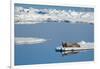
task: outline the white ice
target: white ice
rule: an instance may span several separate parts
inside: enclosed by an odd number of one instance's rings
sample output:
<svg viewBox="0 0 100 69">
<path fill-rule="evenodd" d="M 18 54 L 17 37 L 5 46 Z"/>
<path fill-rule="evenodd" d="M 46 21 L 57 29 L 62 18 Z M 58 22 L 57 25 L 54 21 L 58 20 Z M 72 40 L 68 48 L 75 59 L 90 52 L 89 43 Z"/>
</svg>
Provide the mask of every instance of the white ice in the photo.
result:
<svg viewBox="0 0 100 69">
<path fill-rule="evenodd" d="M 37 44 L 46 42 L 48 40 L 41 38 L 29 37 L 17 37 L 15 38 L 15 42 L 17 45 L 26 44 Z"/>
</svg>

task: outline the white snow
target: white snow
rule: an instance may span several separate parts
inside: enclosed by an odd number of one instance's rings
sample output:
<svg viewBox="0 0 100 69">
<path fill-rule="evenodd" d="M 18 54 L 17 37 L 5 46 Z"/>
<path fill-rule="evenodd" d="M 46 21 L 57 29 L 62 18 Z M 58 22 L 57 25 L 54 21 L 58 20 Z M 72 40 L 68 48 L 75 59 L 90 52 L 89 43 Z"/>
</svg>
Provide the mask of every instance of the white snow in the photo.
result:
<svg viewBox="0 0 100 69">
<path fill-rule="evenodd" d="M 71 24 L 71 22 L 78 23 L 76 22 L 80 23 L 78 22 L 83 23 L 94 23 L 94 12 L 83 12 L 85 11 L 79 12 L 71 10 L 67 11 L 63 10 L 49 9 L 42 9 L 28 8 L 28 9 L 21 7 L 15 7 L 15 15 L 14 16 L 15 20 L 15 24 L 21 24 L 19 23 L 24 24 L 30 24 L 28 23 L 33 24 L 35 23 L 33 22 L 37 22 L 34 24 L 38 23 L 49 22 L 56 22 L 54 21 L 59 22 L 66 22 L 67 21 L 68 23 L 68 20 Z"/>
</svg>

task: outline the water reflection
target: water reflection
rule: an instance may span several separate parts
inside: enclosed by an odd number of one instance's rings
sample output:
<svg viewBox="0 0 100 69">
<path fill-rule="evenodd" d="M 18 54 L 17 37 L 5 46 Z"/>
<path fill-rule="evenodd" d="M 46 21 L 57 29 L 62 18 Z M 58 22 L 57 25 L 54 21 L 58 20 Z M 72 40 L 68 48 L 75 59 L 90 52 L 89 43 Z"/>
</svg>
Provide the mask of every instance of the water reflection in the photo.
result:
<svg viewBox="0 0 100 69">
<path fill-rule="evenodd" d="M 72 51 L 74 50 L 70 51 L 66 51 L 58 50 L 60 51 L 56 50 L 56 52 L 58 52 L 63 56 L 67 55 L 71 55 L 79 53 L 79 51 Z"/>
</svg>

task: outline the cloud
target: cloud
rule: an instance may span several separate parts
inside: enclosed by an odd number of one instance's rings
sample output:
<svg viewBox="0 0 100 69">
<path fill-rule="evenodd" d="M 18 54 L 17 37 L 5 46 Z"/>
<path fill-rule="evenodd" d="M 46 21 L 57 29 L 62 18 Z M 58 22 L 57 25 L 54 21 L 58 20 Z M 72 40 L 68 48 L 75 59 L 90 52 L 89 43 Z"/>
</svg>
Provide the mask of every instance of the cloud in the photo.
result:
<svg viewBox="0 0 100 69">
<path fill-rule="evenodd" d="M 48 40 L 41 38 L 29 37 L 16 37 L 15 40 L 15 44 L 19 45 L 24 44 L 37 44 L 46 42 Z"/>
<path fill-rule="evenodd" d="M 16 5 L 15 10 L 15 15 L 14 16 L 15 20 L 15 24 L 33 24 L 47 22 L 65 22 L 69 23 L 67 22 L 72 23 L 70 22 L 78 23 L 76 22 L 81 23 L 94 23 L 94 12 L 86 12 L 82 11 L 84 12 L 79 12 L 71 10 L 66 11 L 64 10 L 49 9 L 42 9 L 28 8 L 28 9 L 21 7 L 17 7 Z"/>
</svg>

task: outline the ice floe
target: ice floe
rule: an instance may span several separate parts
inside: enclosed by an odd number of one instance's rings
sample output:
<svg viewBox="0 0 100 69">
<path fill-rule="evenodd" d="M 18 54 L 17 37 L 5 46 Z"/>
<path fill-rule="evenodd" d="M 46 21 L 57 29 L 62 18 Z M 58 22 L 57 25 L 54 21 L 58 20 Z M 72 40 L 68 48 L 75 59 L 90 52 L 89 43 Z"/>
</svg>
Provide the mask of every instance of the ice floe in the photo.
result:
<svg viewBox="0 0 100 69">
<path fill-rule="evenodd" d="M 77 43 L 83 48 L 89 48 L 94 49 L 94 42 L 88 42 L 82 41 Z"/>
<path fill-rule="evenodd" d="M 41 38 L 29 37 L 16 37 L 15 40 L 15 44 L 19 45 L 24 44 L 37 44 L 46 42 L 48 40 Z"/>
</svg>

